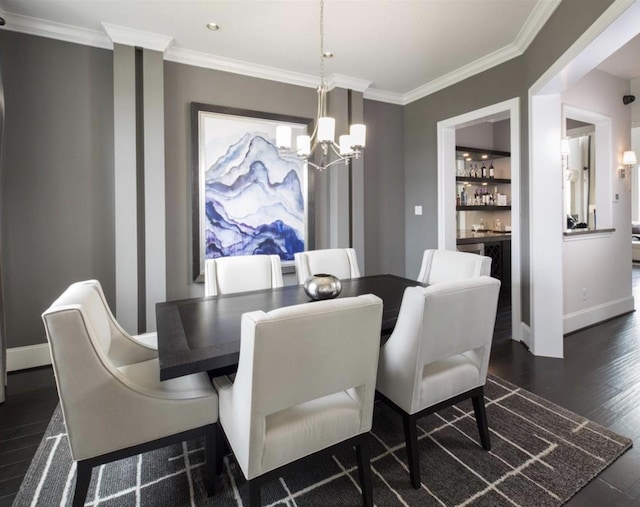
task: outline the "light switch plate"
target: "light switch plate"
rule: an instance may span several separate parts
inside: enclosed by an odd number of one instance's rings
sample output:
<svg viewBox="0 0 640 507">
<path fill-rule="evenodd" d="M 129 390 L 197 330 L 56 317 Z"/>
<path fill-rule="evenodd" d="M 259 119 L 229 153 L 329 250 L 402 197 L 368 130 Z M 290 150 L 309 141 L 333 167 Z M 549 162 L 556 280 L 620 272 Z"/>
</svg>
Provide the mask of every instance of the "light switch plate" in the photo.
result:
<svg viewBox="0 0 640 507">
<path fill-rule="evenodd" d="M 422 215 L 422 206 L 415 206 L 415 215 L 417 216 Z"/>
</svg>

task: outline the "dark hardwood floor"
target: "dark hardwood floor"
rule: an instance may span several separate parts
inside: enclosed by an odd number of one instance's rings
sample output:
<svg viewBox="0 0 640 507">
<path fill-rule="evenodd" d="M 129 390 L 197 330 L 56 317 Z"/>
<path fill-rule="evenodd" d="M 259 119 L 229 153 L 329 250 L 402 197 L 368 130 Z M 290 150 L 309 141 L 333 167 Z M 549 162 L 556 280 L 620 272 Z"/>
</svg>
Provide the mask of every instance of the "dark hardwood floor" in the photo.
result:
<svg viewBox="0 0 640 507">
<path fill-rule="evenodd" d="M 499 298 L 494 329 L 493 342 L 494 344 L 500 341 L 505 340 L 511 341 L 512 335 L 512 316 L 511 295 L 509 291 L 505 293 L 501 293 Z"/>
<path fill-rule="evenodd" d="M 9 373 L 8 380 L 6 401 L 0 405 L 0 507 L 10 507 L 44 433 L 58 401 L 54 378 L 51 366 Z"/>
<path fill-rule="evenodd" d="M 507 339 L 510 335 L 510 306 L 500 305 L 490 365 L 490 372 L 635 440 L 634 446 L 582 490 L 567 504 L 571 507 L 588 506 L 619 507 L 640 506 L 640 312 L 628 314 L 567 336 L 564 341 L 564 359 L 552 359 L 532 356 L 523 345 Z M 51 367 L 9 373 L 7 401 L 0 406 L 0 507 L 11 506 L 30 461 L 40 441 L 57 402 L 57 397 Z M 640 309 L 640 266 L 633 266 L 634 296 Z M 509 322 L 508 331 L 501 325 Z"/>
</svg>

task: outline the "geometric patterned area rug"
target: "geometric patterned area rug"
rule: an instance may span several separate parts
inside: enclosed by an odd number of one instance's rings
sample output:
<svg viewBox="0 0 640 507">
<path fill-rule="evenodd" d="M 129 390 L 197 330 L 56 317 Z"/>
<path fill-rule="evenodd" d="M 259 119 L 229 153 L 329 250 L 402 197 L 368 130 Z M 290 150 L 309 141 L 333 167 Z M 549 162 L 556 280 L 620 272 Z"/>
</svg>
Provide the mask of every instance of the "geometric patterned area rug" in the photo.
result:
<svg viewBox="0 0 640 507">
<path fill-rule="evenodd" d="M 412 488 L 409 481 L 401 417 L 379 401 L 375 405 L 371 457 L 374 501 L 377 506 L 556 506 L 564 503 L 632 445 L 632 441 L 503 380 L 490 375 L 485 390 L 492 449 L 488 453 L 480 447 L 471 403 L 463 403 L 419 420 L 420 453 L 422 486 L 419 491 Z M 248 504 L 247 486 L 232 456 L 225 457 L 225 470 L 216 480 L 216 494 L 207 499 L 203 481 L 203 450 L 201 441 L 189 441 L 94 468 L 86 505 L 110 507 L 129 506 L 240 506 Z M 349 506 L 361 504 L 355 452 L 346 452 L 270 482 L 262 487 L 263 506 Z M 71 506 L 76 468 L 71 459 L 62 416 L 58 406 L 15 500 L 14 506 Z"/>
</svg>

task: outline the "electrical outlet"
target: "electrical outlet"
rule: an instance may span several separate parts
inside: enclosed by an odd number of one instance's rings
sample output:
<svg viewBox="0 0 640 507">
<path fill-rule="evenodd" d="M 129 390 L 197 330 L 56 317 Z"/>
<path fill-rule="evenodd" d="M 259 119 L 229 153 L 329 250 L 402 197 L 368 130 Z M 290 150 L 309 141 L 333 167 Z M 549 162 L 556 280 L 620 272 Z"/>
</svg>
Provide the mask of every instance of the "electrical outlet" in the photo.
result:
<svg viewBox="0 0 640 507">
<path fill-rule="evenodd" d="M 583 288 L 582 291 L 582 299 L 583 301 L 587 301 L 588 299 L 588 293 L 587 288 Z"/>
<path fill-rule="evenodd" d="M 422 206 L 418 206 L 420 205 L 416 206 L 415 205 L 414 212 L 416 216 L 419 216 L 423 214 Z"/>
</svg>

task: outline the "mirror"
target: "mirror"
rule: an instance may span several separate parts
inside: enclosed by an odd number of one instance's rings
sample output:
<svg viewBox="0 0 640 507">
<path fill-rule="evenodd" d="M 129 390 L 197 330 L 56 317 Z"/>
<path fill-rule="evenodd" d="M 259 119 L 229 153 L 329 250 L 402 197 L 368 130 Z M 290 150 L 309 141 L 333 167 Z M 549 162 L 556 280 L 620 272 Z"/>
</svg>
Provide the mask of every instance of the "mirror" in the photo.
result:
<svg viewBox="0 0 640 507">
<path fill-rule="evenodd" d="M 564 201 L 567 230 L 576 229 L 596 229 L 596 198 L 595 149 L 596 145 L 595 138 L 595 125 L 566 117 L 566 138 L 568 142 L 568 155 L 563 155 L 564 189 Z"/>
</svg>

